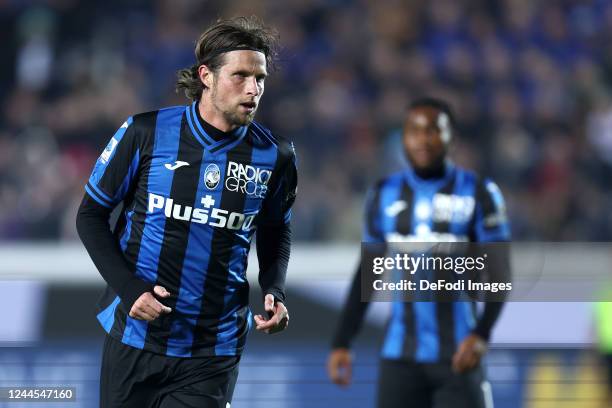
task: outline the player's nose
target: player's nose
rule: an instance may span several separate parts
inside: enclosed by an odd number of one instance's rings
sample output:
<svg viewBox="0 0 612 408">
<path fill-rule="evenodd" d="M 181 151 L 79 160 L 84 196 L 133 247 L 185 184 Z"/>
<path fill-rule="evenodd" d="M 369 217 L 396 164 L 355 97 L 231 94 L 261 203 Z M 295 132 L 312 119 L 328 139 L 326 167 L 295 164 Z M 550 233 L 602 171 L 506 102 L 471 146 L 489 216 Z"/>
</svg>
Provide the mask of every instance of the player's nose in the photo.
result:
<svg viewBox="0 0 612 408">
<path fill-rule="evenodd" d="M 258 86 L 256 78 L 253 76 L 247 79 L 246 87 L 246 91 L 248 95 L 251 95 L 258 96 L 260 92 L 259 86 Z"/>
</svg>

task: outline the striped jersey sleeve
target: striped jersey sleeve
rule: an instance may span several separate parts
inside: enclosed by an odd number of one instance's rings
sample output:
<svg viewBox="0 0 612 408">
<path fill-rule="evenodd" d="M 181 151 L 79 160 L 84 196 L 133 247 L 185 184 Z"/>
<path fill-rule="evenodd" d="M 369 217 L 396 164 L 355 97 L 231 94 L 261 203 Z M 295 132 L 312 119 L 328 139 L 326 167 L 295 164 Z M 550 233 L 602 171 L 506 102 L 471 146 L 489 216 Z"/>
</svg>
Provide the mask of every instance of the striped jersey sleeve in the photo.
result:
<svg viewBox="0 0 612 408">
<path fill-rule="evenodd" d="M 364 219 L 362 237 L 362 241 L 365 243 L 385 243 L 385 238 L 381 224 L 380 213 L 380 192 L 382 188 L 382 181 L 373 188 L 369 190 L 366 196 Z"/>
<path fill-rule="evenodd" d="M 262 211 L 260 217 L 260 225 L 277 225 L 288 224 L 291 219 L 291 209 L 296 198 L 298 177 L 297 176 L 297 163 L 295 151 L 292 143 L 284 142 L 279 147 L 277 165 L 273 176 L 275 180 L 270 182 L 271 191 L 267 195 L 262 207 Z"/>
<path fill-rule="evenodd" d="M 97 160 L 91 175 L 85 188 L 88 194 L 97 202 L 105 207 L 112 208 L 122 201 L 133 186 L 138 170 L 140 159 L 140 149 L 137 142 L 132 117 L 129 117 L 115 133 Z"/>
<path fill-rule="evenodd" d="M 484 179 L 479 181 L 476 190 L 476 207 L 474 229 L 474 235 L 477 242 L 486 242 L 509 241 L 511 238 L 511 233 L 506 211 L 505 201 L 501 191 L 497 185 L 489 179 Z"/>
</svg>

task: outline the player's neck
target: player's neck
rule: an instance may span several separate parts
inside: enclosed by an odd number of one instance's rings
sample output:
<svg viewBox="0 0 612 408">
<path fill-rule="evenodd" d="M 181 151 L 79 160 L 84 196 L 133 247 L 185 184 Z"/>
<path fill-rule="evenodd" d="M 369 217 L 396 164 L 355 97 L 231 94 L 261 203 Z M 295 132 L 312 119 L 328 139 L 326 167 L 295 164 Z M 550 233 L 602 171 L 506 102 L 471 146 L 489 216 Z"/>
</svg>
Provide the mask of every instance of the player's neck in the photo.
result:
<svg viewBox="0 0 612 408">
<path fill-rule="evenodd" d="M 232 132 L 234 129 L 229 128 L 229 125 L 225 126 L 221 125 L 217 126 L 218 121 L 213 120 L 215 116 L 206 111 L 202 103 L 198 102 L 196 111 L 197 113 L 197 118 L 206 133 L 216 141 L 222 140 L 228 137 L 232 137 Z M 223 130 L 227 128 L 230 130 Z"/>
<path fill-rule="evenodd" d="M 413 168 L 414 173 L 421 179 L 434 179 L 443 178 L 446 173 L 446 163 L 442 161 L 442 163 L 431 167 L 425 168 Z"/>
</svg>

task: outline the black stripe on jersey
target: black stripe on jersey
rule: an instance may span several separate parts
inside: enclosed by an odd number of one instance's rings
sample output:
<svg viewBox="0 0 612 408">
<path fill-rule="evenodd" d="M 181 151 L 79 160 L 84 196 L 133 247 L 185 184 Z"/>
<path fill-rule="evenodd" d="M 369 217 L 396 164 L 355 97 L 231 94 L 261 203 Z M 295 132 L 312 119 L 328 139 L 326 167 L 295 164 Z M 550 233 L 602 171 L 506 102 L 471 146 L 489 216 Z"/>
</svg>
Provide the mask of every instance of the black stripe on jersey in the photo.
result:
<svg viewBox="0 0 612 408">
<path fill-rule="evenodd" d="M 484 219 L 496 213 L 497 209 L 492 197 L 487 190 L 484 178 L 478 177 L 476 181 L 475 195 L 476 209 L 480 208 L 480 218 Z M 470 240 L 474 242 L 477 241 L 476 230 L 475 226 L 479 215 L 479 211 L 475 210 L 471 219 L 470 236 Z"/>
<path fill-rule="evenodd" d="M 396 232 L 402 235 L 408 235 L 412 234 L 413 230 L 413 225 L 414 194 L 409 184 L 405 181 L 403 181 L 399 198 L 400 201 L 404 201 L 406 204 L 406 208 L 399 212 L 396 219 Z"/>
<path fill-rule="evenodd" d="M 236 141 L 236 139 L 232 138 L 228 138 L 228 140 L 224 142 L 223 142 L 217 146 L 212 148 L 210 151 L 211 153 L 215 153 L 224 148 L 228 146 Z"/>
<path fill-rule="evenodd" d="M 476 201 L 480 206 L 482 210 L 482 217 L 486 218 L 487 217 L 496 213 L 497 211 L 496 205 L 491 195 L 486 188 L 485 179 L 479 178 L 476 183 Z"/>
<path fill-rule="evenodd" d="M 399 200 L 406 202 L 406 208 L 399 213 L 396 219 L 396 232 L 402 235 L 412 235 L 413 228 L 414 193 L 410 185 L 403 180 L 399 197 Z M 411 302 L 404 302 L 404 325 L 406 332 L 404 339 L 403 350 L 402 354 L 412 356 L 416 353 L 416 324 Z"/>
<path fill-rule="evenodd" d="M 288 148 L 289 147 L 279 140 L 277 144 L 277 156 L 276 161 L 272 170 L 272 175 L 268 183 L 268 190 L 261 208 L 254 222 L 256 226 L 261 225 L 267 221 L 265 217 L 274 203 L 270 201 L 279 198 L 277 194 L 286 172 L 284 170 L 283 166 L 288 164 L 287 163 L 286 157 L 291 157 Z M 250 129 L 251 133 L 245 138 L 257 148 L 260 144 L 266 145 L 267 136 L 262 137 L 262 131 L 257 127 L 252 125 Z"/>
<path fill-rule="evenodd" d="M 442 361 L 452 357 L 456 348 L 455 339 L 454 304 L 447 299 L 436 303 L 436 315 L 438 328 L 439 344 L 439 356 Z M 438 192 L 440 194 L 450 195 L 454 192 L 457 176 L 450 179 Z M 434 221 L 432 231 L 439 233 L 446 233 L 450 232 L 450 225 L 449 221 L 437 222 Z M 448 273 L 444 274 L 437 269 L 434 279 L 436 280 L 440 279 L 449 280 Z M 441 293 L 438 294 L 441 296 L 448 296 Z"/>
<path fill-rule="evenodd" d="M 136 196 L 136 192 L 145 190 L 148 183 L 150 161 L 152 156 L 155 137 L 155 133 L 158 111 L 155 111 L 146 113 L 135 115 L 131 125 L 139 138 L 141 148 L 139 170 L 142 175 L 138 182 L 145 189 L 133 188 L 124 199 L 124 212 L 129 209 L 134 210 L 132 221 L 132 225 L 126 247 L 125 258 L 134 274 L 136 271 L 136 264 L 140 248 L 146 215 L 147 207 L 147 201 L 146 192 L 141 196 Z M 117 308 L 115 312 L 113 326 L 110 332 L 122 333 L 126 325 L 126 316 L 129 310 L 122 312 Z M 121 213 L 115 233 L 118 238 L 122 235 L 126 226 L 125 220 L 125 216 Z M 130 306 L 123 305 L 128 309 Z"/>
<path fill-rule="evenodd" d="M 236 238 L 233 232 L 225 228 L 216 227 L 213 232 L 211 243 L 210 259 L 205 278 L 201 308 L 194 331 L 193 342 L 195 348 L 201 345 L 216 345 L 218 331 L 219 319 L 223 313 L 225 304 L 224 300 L 228 279 L 230 258 Z M 237 163 L 250 164 L 252 156 L 253 147 L 249 138 L 245 138 L 241 143 L 226 152 L 226 170 L 230 161 Z M 243 213 L 245 203 L 245 195 L 241 192 L 224 189 L 221 195 L 221 203 L 218 205 L 229 213 L 234 212 Z M 246 285 L 243 293 L 237 295 L 243 299 L 243 304 L 248 305 L 248 285 Z M 245 318 L 246 314 L 238 318 Z"/>
<path fill-rule="evenodd" d="M 159 257 L 156 285 L 161 285 L 171 293 L 170 297 L 160 301 L 174 310 L 178 298 L 184 259 L 187 247 L 191 224 L 189 220 L 180 220 L 173 218 L 166 218 L 162 245 Z M 193 207 L 196 200 L 200 174 L 200 166 L 196 164 L 201 162 L 204 152 L 203 146 L 195 140 L 189 130 L 184 114 L 181 123 L 179 146 L 176 160 L 193 164 L 179 168 L 174 171 L 170 193 L 170 198 L 174 200 L 174 205 L 181 205 L 180 217 L 184 214 L 185 206 Z M 145 340 L 145 344 L 154 345 L 159 348 L 159 353 L 166 354 L 167 340 L 170 336 L 172 322 L 174 318 L 172 314 L 162 314 L 159 318 L 149 323 Z M 164 339 L 165 344 L 157 344 L 156 340 Z"/>
</svg>

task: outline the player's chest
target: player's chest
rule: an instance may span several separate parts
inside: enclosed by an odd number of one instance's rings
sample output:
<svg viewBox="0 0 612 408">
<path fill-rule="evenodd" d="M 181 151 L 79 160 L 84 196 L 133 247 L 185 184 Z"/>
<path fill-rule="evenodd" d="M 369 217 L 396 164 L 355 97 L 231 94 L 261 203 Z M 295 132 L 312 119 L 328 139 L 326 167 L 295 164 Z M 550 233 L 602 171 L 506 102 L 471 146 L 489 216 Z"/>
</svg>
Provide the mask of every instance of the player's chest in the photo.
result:
<svg viewBox="0 0 612 408">
<path fill-rule="evenodd" d="M 267 196 L 275 163 L 275 156 L 251 150 L 247 151 L 238 150 L 216 154 L 196 150 L 192 152 L 186 151 L 176 153 L 159 151 L 150 158 L 148 169 L 143 179 L 147 192 L 170 199 L 176 204 L 207 208 L 214 207 L 244 213 L 250 213 L 258 211 L 264 198 Z"/>
<path fill-rule="evenodd" d="M 450 194 L 438 192 L 430 194 L 422 194 L 416 193 L 405 199 L 400 198 L 392 199 L 382 203 L 380 215 L 383 229 L 388 233 L 401 233 L 407 235 L 434 232 L 444 232 L 467 233 L 471 225 L 476 207 L 474 196 L 470 195 Z"/>
</svg>

